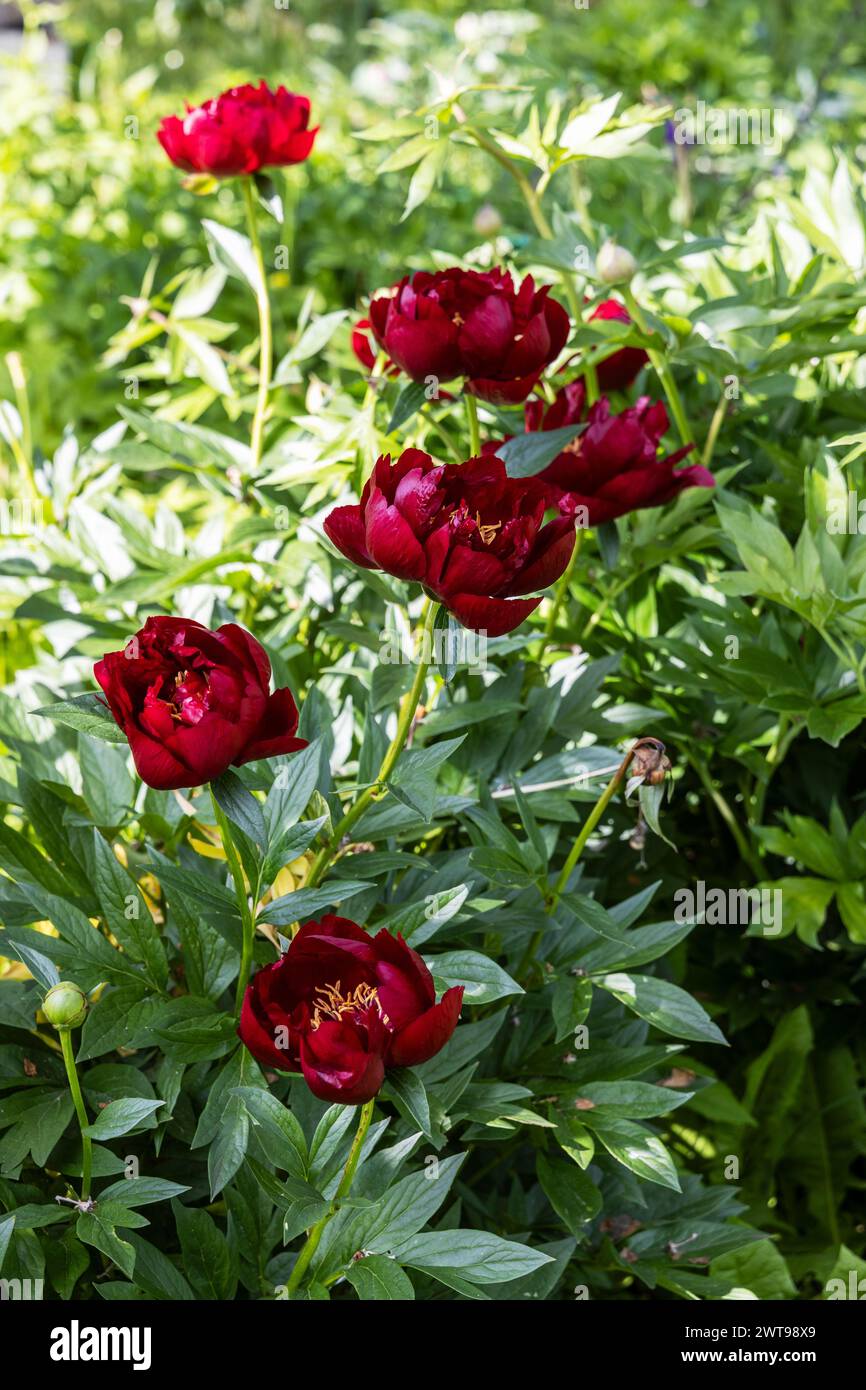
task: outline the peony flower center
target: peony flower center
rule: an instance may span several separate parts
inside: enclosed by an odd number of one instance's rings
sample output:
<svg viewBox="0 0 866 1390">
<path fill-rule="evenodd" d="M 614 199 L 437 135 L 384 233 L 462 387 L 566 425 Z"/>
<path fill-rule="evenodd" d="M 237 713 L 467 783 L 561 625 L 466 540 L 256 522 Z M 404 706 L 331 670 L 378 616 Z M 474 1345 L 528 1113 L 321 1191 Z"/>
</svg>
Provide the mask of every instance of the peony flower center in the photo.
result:
<svg viewBox="0 0 866 1390">
<path fill-rule="evenodd" d="M 174 686 L 167 701 L 173 718 L 189 725 L 196 725 L 208 710 L 210 693 L 207 679 L 205 675 L 197 671 L 181 670 L 174 675 Z"/>
<path fill-rule="evenodd" d="M 496 538 L 496 534 L 503 524 L 501 520 L 494 523 L 482 524 L 480 517 L 480 513 L 476 512 L 476 523 L 482 544 L 491 545 Z"/>
<path fill-rule="evenodd" d="M 389 1025 L 389 1019 L 382 1009 L 378 996 L 378 989 L 365 983 L 361 983 L 351 992 L 341 993 L 341 983 L 338 979 L 335 985 L 324 985 L 313 1002 L 312 1030 L 317 1029 L 326 1017 L 339 1022 L 344 1014 L 362 1014 L 375 1007 L 385 1025 Z"/>
</svg>

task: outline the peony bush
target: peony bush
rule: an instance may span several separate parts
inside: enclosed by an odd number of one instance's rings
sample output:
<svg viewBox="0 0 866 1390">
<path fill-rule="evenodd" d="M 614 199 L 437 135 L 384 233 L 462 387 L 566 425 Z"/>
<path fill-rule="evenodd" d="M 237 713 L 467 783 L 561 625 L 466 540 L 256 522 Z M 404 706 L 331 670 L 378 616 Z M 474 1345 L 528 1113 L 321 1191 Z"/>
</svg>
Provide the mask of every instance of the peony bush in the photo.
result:
<svg viewBox="0 0 866 1390">
<path fill-rule="evenodd" d="M 860 1269 L 856 1191 L 866 1146 L 861 1006 L 866 840 L 855 767 L 866 704 L 865 549 L 847 486 L 862 469 L 862 187 L 840 156 L 824 222 L 808 218 L 798 192 L 765 204 L 750 243 L 736 207 L 706 236 L 683 213 L 656 234 L 580 188 L 584 165 L 628 182 L 635 160 L 669 158 L 671 109 L 661 98 L 639 106 L 468 82 L 356 132 L 405 192 L 408 229 L 429 198 L 449 199 L 449 158 L 483 169 L 509 211 L 453 253 L 418 235 L 401 268 L 384 245 L 359 294 L 331 300 L 287 243 L 287 209 L 314 199 L 339 123 L 326 103 L 250 72 L 247 80 L 156 118 L 141 137 L 174 167 L 151 197 L 175 199 L 192 228 L 180 271 L 117 286 L 130 319 L 106 346 L 123 388 L 96 436 L 40 450 L 28 415 L 34 357 L 11 355 L 3 542 L 14 626 L 0 711 L 0 1080 L 0 1270 L 5 1280 L 41 1279 L 50 1300 L 627 1300 L 833 1297 L 831 1282 Z"/>
</svg>

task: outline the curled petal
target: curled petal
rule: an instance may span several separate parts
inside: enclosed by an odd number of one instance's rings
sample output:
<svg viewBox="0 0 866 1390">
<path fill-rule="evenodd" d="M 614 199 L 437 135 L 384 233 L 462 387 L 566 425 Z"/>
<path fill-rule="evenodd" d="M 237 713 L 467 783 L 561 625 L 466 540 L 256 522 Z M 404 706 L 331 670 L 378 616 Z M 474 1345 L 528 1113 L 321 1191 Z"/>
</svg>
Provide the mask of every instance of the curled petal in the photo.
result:
<svg viewBox="0 0 866 1390">
<path fill-rule="evenodd" d="M 412 1021 L 392 1038 L 388 1059 L 390 1065 L 403 1066 L 419 1065 L 433 1057 L 450 1039 L 456 1028 L 462 1005 L 464 986 L 449 988 L 440 1002 Z"/>
<path fill-rule="evenodd" d="M 377 568 L 367 550 L 364 525 L 361 507 L 357 505 L 347 505 L 334 508 L 324 521 L 323 526 L 325 533 L 335 546 L 349 559 L 359 566 L 367 568 Z"/>
<path fill-rule="evenodd" d="M 485 633 L 488 638 L 494 638 L 511 632 L 531 614 L 542 601 L 540 596 L 532 599 L 502 599 L 462 593 L 448 595 L 447 607 L 461 624 L 471 630 Z"/>
</svg>

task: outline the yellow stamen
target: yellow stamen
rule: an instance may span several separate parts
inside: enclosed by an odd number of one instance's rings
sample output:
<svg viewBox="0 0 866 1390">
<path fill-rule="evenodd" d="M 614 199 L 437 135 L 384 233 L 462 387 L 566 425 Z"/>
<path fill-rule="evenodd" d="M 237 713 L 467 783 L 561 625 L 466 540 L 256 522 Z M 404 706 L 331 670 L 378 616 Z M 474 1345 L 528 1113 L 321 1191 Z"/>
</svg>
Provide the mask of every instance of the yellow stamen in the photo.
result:
<svg viewBox="0 0 866 1390">
<path fill-rule="evenodd" d="M 504 524 L 500 521 L 495 523 L 486 524 L 482 524 L 480 518 L 480 513 L 476 513 L 476 523 L 481 540 L 485 545 L 489 545 L 495 540 L 497 530 Z"/>
<path fill-rule="evenodd" d="M 389 1020 L 382 1010 L 378 997 L 378 989 L 365 983 L 359 984 L 354 991 L 345 994 L 341 993 L 341 983 L 338 979 L 335 985 L 328 985 L 321 987 L 319 996 L 314 999 L 314 1008 L 311 1026 L 314 1031 L 326 1017 L 339 1021 L 343 1014 L 363 1011 L 375 1005 L 384 1023 L 388 1024 Z"/>
</svg>

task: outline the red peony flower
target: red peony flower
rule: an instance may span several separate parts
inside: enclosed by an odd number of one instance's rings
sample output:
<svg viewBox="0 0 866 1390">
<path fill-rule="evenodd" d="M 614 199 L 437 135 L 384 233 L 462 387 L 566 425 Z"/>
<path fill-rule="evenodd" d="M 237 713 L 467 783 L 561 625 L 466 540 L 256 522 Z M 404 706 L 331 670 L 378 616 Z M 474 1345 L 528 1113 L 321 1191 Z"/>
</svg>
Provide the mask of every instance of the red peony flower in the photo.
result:
<svg viewBox="0 0 866 1390">
<path fill-rule="evenodd" d="M 312 1092 L 323 1101 L 360 1105 L 379 1093 L 387 1068 L 419 1065 L 439 1052 L 456 1029 L 462 1003 L 463 987 L 450 988 L 437 1005 L 432 976 L 423 961 L 403 940 L 382 929 L 374 937 L 349 919 L 329 915 L 302 925 L 281 960 L 258 971 L 246 990 L 238 1033 L 248 1050 L 264 1066 L 290 1072 L 302 1072 Z"/>
<path fill-rule="evenodd" d="M 220 776 L 228 767 L 305 748 L 307 741 L 295 737 L 299 714 L 288 687 L 269 694 L 270 662 L 261 645 L 241 627 L 229 623 L 212 632 L 196 621 L 174 617 L 151 616 L 123 651 L 106 654 L 93 668 L 115 720 L 129 741 L 137 771 L 144 782 L 156 789 L 174 789 L 201 785 Z"/>
<path fill-rule="evenodd" d="M 563 516 L 543 525 L 547 499 L 545 487 L 535 479 L 509 479 L 502 459 L 487 454 L 458 465 L 439 465 L 421 449 L 406 449 L 394 464 L 388 456 L 380 457 L 362 492 L 360 504 L 336 507 L 325 520 L 324 531 L 341 552 L 356 564 L 420 582 L 428 594 L 443 603 L 464 626 L 494 637 L 513 631 L 538 605 L 542 598 L 513 597 L 546 588 L 564 572 L 574 544 L 573 520 Z"/>
<path fill-rule="evenodd" d="M 174 165 L 191 172 L 207 173 L 220 178 L 253 174 L 267 166 L 293 165 L 304 161 L 310 153 L 318 128 L 309 129 L 310 103 L 307 97 L 291 93 L 281 86 L 274 92 L 262 81 L 258 87 L 248 84 L 231 89 L 195 108 L 188 107 L 184 118 L 169 116 L 162 121 L 156 137 Z"/>
<path fill-rule="evenodd" d="M 422 381 L 431 376 L 443 382 L 464 376 L 466 391 L 487 401 L 505 404 L 524 401 L 545 368 L 558 356 L 568 338 L 570 323 L 565 309 L 549 296 L 550 285 L 536 289 L 531 275 L 515 290 L 511 275 L 498 269 L 482 273 L 454 268 L 437 273 L 419 272 L 402 280 L 391 293 L 372 299 L 370 317 L 376 340 L 412 380 Z"/>
<path fill-rule="evenodd" d="M 628 347 L 620 349 L 598 365 L 597 372 L 599 387 L 602 392 L 625 391 L 633 382 L 648 359 L 647 353 L 642 349 Z M 615 320 L 625 323 L 631 323 L 631 317 L 624 305 L 612 297 L 601 302 L 589 316 L 590 320 Z"/>
<path fill-rule="evenodd" d="M 577 507 L 586 507 L 585 525 L 596 525 L 641 508 L 664 505 L 689 486 L 714 487 L 714 476 L 699 464 L 676 470 L 675 465 L 695 448 L 692 443 L 663 458 L 658 458 L 659 445 L 670 424 L 664 404 L 644 398 L 617 415 L 611 415 L 608 399 L 603 398 L 589 409 L 587 427 L 537 476 L 566 514 L 573 515 Z M 570 405 L 565 397 L 572 387 L 565 387 L 540 420 L 534 411 L 535 428 L 547 429 L 578 422 L 582 414 L 582 400 L 578 408 L 578 393 L 573 393 Z"/>
</svg>

